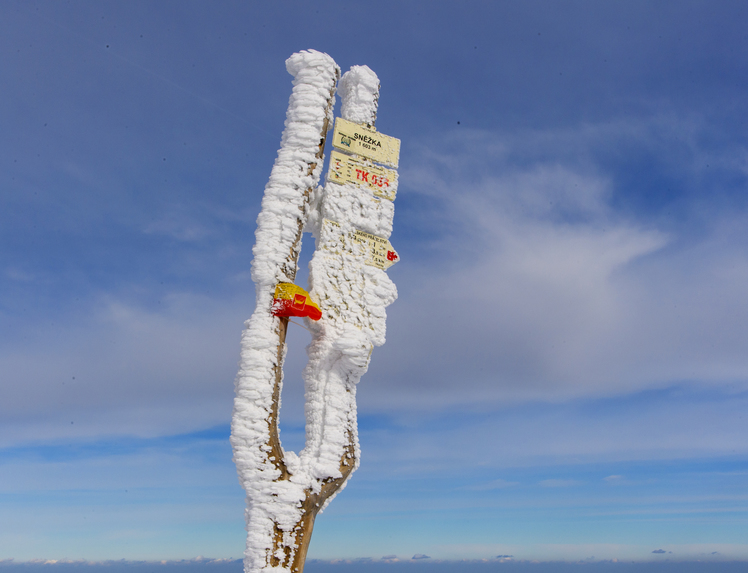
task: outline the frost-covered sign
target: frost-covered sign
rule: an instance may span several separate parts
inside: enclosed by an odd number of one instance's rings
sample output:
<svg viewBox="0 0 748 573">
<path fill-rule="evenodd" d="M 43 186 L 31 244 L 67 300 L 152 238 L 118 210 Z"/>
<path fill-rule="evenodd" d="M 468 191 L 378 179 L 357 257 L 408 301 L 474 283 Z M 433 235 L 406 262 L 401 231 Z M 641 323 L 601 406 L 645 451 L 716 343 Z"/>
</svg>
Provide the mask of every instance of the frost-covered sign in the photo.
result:
<svg viewBox="0 0 748 573">
<path fill-rule="evenodd" d="M 361 247 L 365 254 L 365 260 L 366 264 L 385 270 L 392 266 L 399 260 L 399 256 L 391 244 L 388 240 L 362 231 L 356 230 L 352 236 L 353 242 Z"/>
<path fill-rule="evenodd" d="M 337 253 L 346 253 L 361 258 L 366 264 L 385 270 L 399 261 L 399 256 L 388 239 L 359 230 L 354 230 L 346 234 L 342 232 L 339 223 L 325 219 L 323 223 L 323 235 L 326 239 L 321 242 L 320 248 Z"/>
<path fill-rule="evenodd" d="M 244 563 L 246 572 L 302 573 L 315 517 L 343 487 L 360 462 L 356 417 L 356 387 L 369 365 L 373 347 L 385 343 L 386 307 L 397 298 L 397 289 L 385 271 L 400 258 L 390 243 L 398 173 L 374 163 L 397 167 L 400 141 L 377 133 L 374 128 L 379 94 L 379 79 L 367 66 L 354 66 L 339 80 L 340 70 L 330 56 L 310 50 L 294 54 L 285 64 L 294 79 L 281 146 L 267 185 L 257 223 L 252 271 L 257 305 L 242 335 L 240 369 L 236 379 L 231 441 L 240 481 L 247 494 L 247 540 Z M 304 317 L 312 336 L 305 376 L 306 444 L 299 454 L 284 450 L 279 439 L 278 420 L 288 316 Z M 334 154 L 325 188 L 319 188 L 326 136 L 332 124 L 335 92 L 342 94 L 341 117 L 336 120 L 335 145 L 347 152 Z M 303 232 L 313 235 L 317 246 L 311 261 L 308 290 L 294 283 Z"/>
</svg>

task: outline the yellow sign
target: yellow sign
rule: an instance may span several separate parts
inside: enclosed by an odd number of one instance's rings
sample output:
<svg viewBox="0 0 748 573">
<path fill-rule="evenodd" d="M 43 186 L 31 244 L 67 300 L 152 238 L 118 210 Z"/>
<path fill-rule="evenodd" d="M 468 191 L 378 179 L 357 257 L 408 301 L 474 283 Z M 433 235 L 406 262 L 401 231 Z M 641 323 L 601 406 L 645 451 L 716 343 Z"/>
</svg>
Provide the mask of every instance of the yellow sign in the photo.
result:
<svg viewBox="0 0 748 573">
<path fill-rule="evenodd" d="M 399 162 L 400 140 L 396 138 L 384 135 L 364 126 L 336 117 L 332 144 L 335 148 L 362 156 L 391 167 L 397 167 Z"/>
<path fill-rule="evenodd" d="M 355 158 L 333 150 L 331 154 L 330 165 L 328 180 L 336 183 L 343 184 L 349 183 L 373 191 L 375 196 L 394 201 L 396 193 L 397 181 L 397 172 L 392 170 L 359 160 Z"/>
<path fill-rule="evenodd" d="M 352 253 L 356 252 L 362 254 L 365 259 L 365 264 L 386 270 L 399 261 L 399 256 L 391 244 L 387 239 L 355 229 L 349 236 L 339 235 L 339 242 L 329 240 L 333 236 L 340 233 L 340 225 L 333 221 L 325 219 L 323 223 L 323 235 L 328 235 L 327 241 L 323 239 L 323 246 L 326 242 L 331 246 L 333 251 L 337 251 L 339 246 L 345 251 Z"/>
</svg>

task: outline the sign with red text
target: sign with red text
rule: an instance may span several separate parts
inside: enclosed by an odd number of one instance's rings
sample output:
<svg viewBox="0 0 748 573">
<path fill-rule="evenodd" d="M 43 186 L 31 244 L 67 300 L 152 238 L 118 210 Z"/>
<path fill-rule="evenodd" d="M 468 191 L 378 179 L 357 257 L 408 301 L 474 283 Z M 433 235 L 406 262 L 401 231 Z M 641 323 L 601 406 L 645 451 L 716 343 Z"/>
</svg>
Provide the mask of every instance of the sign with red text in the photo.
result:
<svg viewBox="0 0 748 573">
<path fill-rule="evenodd" d="M 399 257 L 391 244 L 388 240 L 366 232 L 355 230 L 352 237 L 354 242 L 365 246 L 367 254 L 365 263 L 383 270 L 386 270 L 400 260 Z"/>
<path fill-rule="evenodd" d="M 335 148 L 371 159 L 376 162 L 392 167 L 397 167 L 399 162 L 400 140 L 396 138 L 379 133 L 375 130 L 356 123 L 336 117 L 332 143 Z"/>
<path fill-rule="evenodd" d="M 371 163 L 362 161 L 355 158 L 332 150 L 328 175 L 328 181 L 343 184 L 352 184 L 373 191 L 375 196 L 394 201 L 396 195 L 397 181 L 397 172 Z"/>
</svg>

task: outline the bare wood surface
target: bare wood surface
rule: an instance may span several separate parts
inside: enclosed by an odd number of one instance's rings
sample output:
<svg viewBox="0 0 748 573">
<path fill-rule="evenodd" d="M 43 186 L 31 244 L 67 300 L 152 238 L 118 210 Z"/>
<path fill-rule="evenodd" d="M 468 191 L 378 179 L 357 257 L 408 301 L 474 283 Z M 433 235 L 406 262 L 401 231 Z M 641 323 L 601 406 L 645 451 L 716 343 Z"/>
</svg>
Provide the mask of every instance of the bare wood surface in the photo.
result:
<svg viewBox="0 0 748 573">
<path fill-rule="evenodd" d="M 302 505 L 303 511 L 302 517 L 296 528 L 296 542 L 297 550 L 291 565 L 291 572 L 296 573 L 303 573 L 305 561 L 311 539 L 315 518 L 325 501 L 343 485 L 355 467 L 355 450 L 352 433 L 348 432 L 349 443 L 346 447 L 344 453 L 341 457 L 340 464 L 341 477 L 325 481 L 319 494 L 313 494 L 309 491 L 306 492 L 306 498 Z"/>
<path fill-rule="evenodd" d="M 283 355 L 289 318 L 283 317 L 279 319 L 278 328 L 278 341 L 276 364 L 274 368 L 274 375 L 275 379 L 272 398 L 272 405 L 270 415 L 267 421 L 269 429 L 270 460 L 280 472 L 280 477 L 277 479 L 289 479 L 289 474 L 284 459 L 283 451 L 280 440 L 278 428 L 280 397 L 282 382 L 282 375 Z"/>
</svg>

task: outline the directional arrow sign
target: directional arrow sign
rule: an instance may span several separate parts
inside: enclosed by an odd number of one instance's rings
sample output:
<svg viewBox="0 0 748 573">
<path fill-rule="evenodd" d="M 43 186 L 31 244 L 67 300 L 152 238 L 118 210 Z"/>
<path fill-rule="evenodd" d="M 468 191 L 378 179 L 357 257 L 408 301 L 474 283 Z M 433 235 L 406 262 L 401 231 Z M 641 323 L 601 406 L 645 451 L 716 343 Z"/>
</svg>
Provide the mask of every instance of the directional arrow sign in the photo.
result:
<svg viewBox="0 0 748 573">
<path fill-rule="evenodd" d="M 367 249 L 366 264 L 385 270 L 399 261 L 399 256 L 388 240 L 362 231 L 356 230 L 353 234 L 353 241 L 357 243 L 366 245 Z"/>
<path fill-rule="evenodd" d="M 398 254 L 387 239 L 359 230 L 355 230 L 348 234 L 342 233 L 339 224 L 326 218 L 323 223 L 323 236 L 322 247 L 333 252 L 346 252 L 363 256 L 365 264 L 386 270 L 400 260 Z"/>
</svg>

